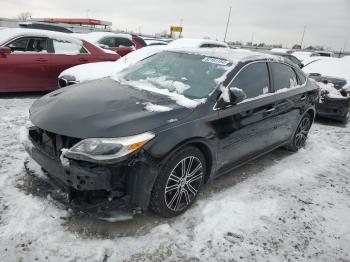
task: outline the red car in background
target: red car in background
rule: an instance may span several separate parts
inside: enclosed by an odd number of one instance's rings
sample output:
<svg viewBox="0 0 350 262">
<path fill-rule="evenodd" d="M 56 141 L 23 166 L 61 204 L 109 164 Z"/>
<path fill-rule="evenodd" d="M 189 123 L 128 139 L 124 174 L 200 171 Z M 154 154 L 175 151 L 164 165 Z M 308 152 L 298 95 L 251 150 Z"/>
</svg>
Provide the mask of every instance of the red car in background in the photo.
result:
<svg viewBox="0 0 350 262">
<path fill-rule="evenodd" d="M 105 32 L 92 32 L 87 34 L 73 34 L 77 37 L 83 39 L 101 47 L 105 49 L 113 50 L 113 51 L 117 52 L 120 56 L 124 56 L 132 51 L 143 47 L 147 45 L 143 39 L 136 35 L 132 34 L 119 33 Z"/>
<path fill-rule="evenodd" d="M 62 71 L 73 66 L 86 63 L 105 61 L 114 61 L 120 58 L 118 54 L 112 51 L 102 49 L 84 40 L 78 39 L 67 34 L 43 30 L 12 28 L 0 30 L 0 92 L 40 91 L 49 91 L 57 88 L 57 78 Z"/>
</svg>

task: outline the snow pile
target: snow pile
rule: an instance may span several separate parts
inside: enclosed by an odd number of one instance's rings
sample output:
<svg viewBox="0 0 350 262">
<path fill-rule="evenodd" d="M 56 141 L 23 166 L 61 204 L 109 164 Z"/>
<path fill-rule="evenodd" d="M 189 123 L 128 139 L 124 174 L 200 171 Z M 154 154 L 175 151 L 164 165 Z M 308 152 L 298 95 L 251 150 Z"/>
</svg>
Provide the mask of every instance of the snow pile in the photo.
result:
<svg viewBox="0 0 350 262">
<path fill-rule="evenodd" d="M 160 105 L 153 104 L 149 102 L 145 102 L 147 103 L 142 103 L 145 105 L 145 109 L 150 112 L 165 112 L 170 111 L 173 109 L 170 107 L 168 107 Z"/>
</svg>

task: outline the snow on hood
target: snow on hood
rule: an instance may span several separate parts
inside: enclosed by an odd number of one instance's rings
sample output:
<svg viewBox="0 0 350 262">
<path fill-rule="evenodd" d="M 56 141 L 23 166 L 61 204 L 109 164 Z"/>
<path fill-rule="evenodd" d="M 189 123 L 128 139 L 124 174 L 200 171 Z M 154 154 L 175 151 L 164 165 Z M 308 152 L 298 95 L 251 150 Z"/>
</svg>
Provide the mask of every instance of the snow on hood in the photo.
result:
<svg viewBox="0 0 350 262">
<path fill-rule="evenodd" d="M 344 98 L 340 92 L 336 89 L 332 83 L 328 83 L 326 84 L 322 82 L 317 82 L 317 84 L 320 88 L 321 89 L 321 93 L 325 93 L 328 97 L 333 98 Z"/>
<path fill-rule="evenodd" d="M 348 82 L 346 83 L 350 83 L 350 60 L 344 59 L 335 58 L 331 58 L 329 59 L 324 59 L 313 62 L 305 66 L 303 69 L 304 72 L 309 74 L 312 73 L 318 73 L 324 76 L 327 76 L 339 78 L 343 78 Z"/>
<path fill-rule="evenodd" d="M 108 78 L 99 80 L 91 81 L 57 90 L 46 95 L 35 101 L 30 109 L 30 119 L 34 125 L 51 132 L 72 137 L 82 138 L 95 137 L 120 137 L 138 134 L 153 130 L 167 124 L 169 119 L 181 119 L 191 114 L 193 110 L 180 106 L 168 97 L 152 92 L 147 92 L 128 86 L 123 85 Z"/>
<path fill-rule="evenodd" d="M 82 43 L 83 42 L 79 39 L 74 37 L 73 34 L 69 34 L 65 33 L 57 32 L 45 30 L 34 29 L 12 28 L 7 28 L 0 31 L 0 45 L 1 45 L 14 38 L 21 36 L 30 36 L 47 37 L 53 39 L 61 40 L 66 41 L 72 42 L 81 45 Z"/>
</svg>

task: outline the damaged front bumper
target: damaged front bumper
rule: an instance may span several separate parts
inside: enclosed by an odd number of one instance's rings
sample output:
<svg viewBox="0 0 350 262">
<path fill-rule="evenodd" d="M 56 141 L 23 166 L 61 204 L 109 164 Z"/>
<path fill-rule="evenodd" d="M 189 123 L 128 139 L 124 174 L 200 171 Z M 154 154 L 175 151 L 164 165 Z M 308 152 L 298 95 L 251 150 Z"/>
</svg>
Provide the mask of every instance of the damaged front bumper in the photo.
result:
<svg viewBox="0 0 350 262">
<path fill-rule="evenodd" d="M 44 146 L 40 144 L 29 135 L 28 140 L 24 145 L 26 150 L 33 160 L 41 166 L 50 182 L 55 188 L 59 188 L 62 194 L 52 194 L 54 198 L 68 207 L 76 211 L 92 213 L 103 212 L 107 210 L 121 210 L 133 213 L 138 213 L 142 210 L 147 209 L 151 191 L 155 177 L 156 172 L 156 168 L 152 165 L 152 161 L 147 161 L 145 157 L 132 157 L 119 163 L 108 165 L 101 165 L 84 161 L 70 160 L 68 164 L 60 159 L 61 155 L 55 155 L 48 153 Z"/>
</svg>

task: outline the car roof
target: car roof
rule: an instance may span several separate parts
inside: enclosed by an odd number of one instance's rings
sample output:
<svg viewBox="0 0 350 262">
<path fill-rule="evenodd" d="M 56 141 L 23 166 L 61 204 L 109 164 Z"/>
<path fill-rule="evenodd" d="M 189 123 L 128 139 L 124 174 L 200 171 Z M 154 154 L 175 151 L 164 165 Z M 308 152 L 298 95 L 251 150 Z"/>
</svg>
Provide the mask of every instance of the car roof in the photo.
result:
<svg viewBox="0 0 350 262">
<path fill-rule="evenodd" d="M 74 34 L 76 37 L 87 41 L 92 43 L 96 43 L 100 40 L 105 37 L 117 37 L 126 38 L 132 41 L 132 35 L 128 34 L 121 33 L 105 32 L 93 32 L 85 34 L 78 33 L 80 34 Z"/>
<path fill-rule="evenodd" d="M 218 58 L 220 59 L 224 59 L 231 62 L 233 64 L 237 64 L 240 62 L 247 62 L 259 60 L 264 60 L 280 62 L 287 62 L 290 64 L 287 59 L 282 58 L 284 57 L 274 55 L 256 52 L 243 50 L 239 50 L 227 48 L 179 48 L 175 49 L 168 49 L 169 51 L 186 53 L 199 55 Z"/>
<path fill-rule="evenodd" d="M 215 44 L 224 46 L 228 48 L 229 48 L 227 44 L 224 42 L 222 42 L 214 40 L 205 39 L 189 38 L 179 38 L 181 39 L 177 39 L 169 43 L 169 46 L 174 47 L 191 47 L 195 48 L 199 47 L 204 44 Z"/>
<path fill-rule="evenodd" d="M 23 36 L 44 37 L 46 37 L 54 39 L 64 40 L 81 44 L 81 40 L 75 37 L 70 34 L 52 31 L 46 30 L 34 29 L 12 28 L 6 28 L 0 31 L 0 45 L 4 44 L 12 39 Z"/>
</svg>

